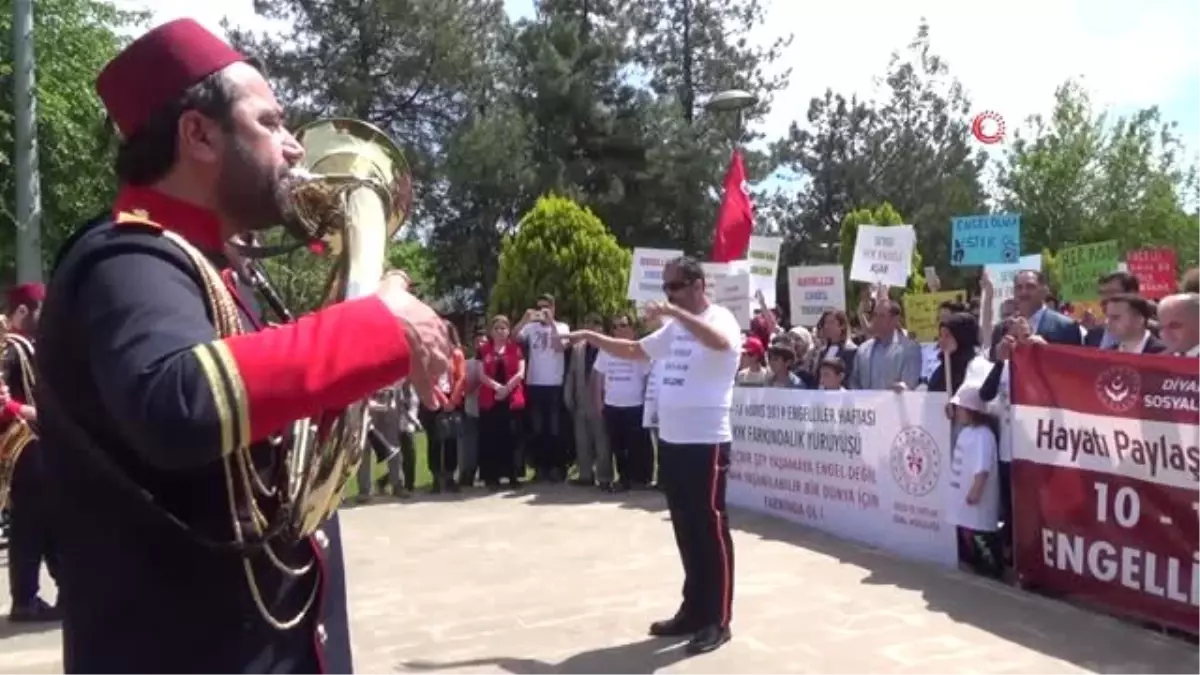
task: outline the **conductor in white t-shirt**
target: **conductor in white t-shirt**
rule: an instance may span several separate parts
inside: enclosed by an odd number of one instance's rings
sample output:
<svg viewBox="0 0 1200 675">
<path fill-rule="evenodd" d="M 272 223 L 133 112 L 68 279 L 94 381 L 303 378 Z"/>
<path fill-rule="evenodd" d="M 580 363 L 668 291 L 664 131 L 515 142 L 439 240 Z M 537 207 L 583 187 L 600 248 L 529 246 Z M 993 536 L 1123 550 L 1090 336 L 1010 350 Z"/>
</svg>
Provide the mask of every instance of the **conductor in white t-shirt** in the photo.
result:
<svg viewBox="0 0 1200 675">
<path fill-rule="evenodd" d="M 731 312 L 706 300 L 704 274 L 699 261 L 682 256 L 667 263 L 663 271 L 663 288 L 669 302 L 647 304 L 646 317 L 665 319 L 663 327 L 638 341 L 610 337 L 587 330 L 570 334 L 573 340 L 583 339 L 615 357 L 661 361 L 658 395 L 659 446 L 659 483 L 666 496 L 676 541 L 685 573 L 682 604 L 673 618 L 651 624 L 650 633 L 659 637 L 692 635 L 686 649 L 694 655 L 715 650 L 729 640 L 733 587 L 733 550 L 726 510 L 726 484 L 731 448 L 730 410 L 741 342 L 740 326 Z"/>
</svg>

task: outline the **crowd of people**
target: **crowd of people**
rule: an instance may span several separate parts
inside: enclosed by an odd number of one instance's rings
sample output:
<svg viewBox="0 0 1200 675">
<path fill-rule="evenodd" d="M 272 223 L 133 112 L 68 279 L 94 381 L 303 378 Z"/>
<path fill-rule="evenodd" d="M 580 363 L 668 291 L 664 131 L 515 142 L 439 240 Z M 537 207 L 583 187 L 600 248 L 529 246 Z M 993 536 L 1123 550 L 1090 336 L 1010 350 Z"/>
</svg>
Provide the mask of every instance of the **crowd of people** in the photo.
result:
<svg viewBox="0 0 1200 675">
<path fill-rule="evenodd" d="M 984 274 L 979 295 L 966 302 L 948 301 L 939 306 L 937 349 L 933 362 L 905 328 L 904 305 L 879 288 L 866 288 L 855 313 L 825 310 L 813 328 L 786 326 L 779 310 L 761 303 L 742 339 L 736 386 L 826 390 L 932 391 L 953 394 L 954 465 L 967 472 L 959 482 L 963 504 L 952 515 L 962 529 L 963 561 L 983 573 L 998 577 L 1009 554 L 1004 534 L 1009 518 L 1011 448 L 1000 447 L 998 424 L 1006 413 L 1008 360 L 1017 344 L 1030 341 L 1149 354 L 1200 357 L 1200 298 L 1196 270 L 1188 272 L 1178 293 L 1155 302 L 1140 295 L 1138 278 L 1126 272 L 1113 272 L 1096 281 L 1102 316 L 1087 311 L 1076 321 L 1054 298 L 1041 271 L 1027 270 L 1015 275 L 1013 294 L 994 312 L 994 288 Z M 654 486 L 655 378 L 666 376 L 654 363 L 612 357 L 583 342 L 572 343 L 570 326 L 556 316 L 554 295 L 546 293 L 513 326 L 506 315 L 491 316 L 470 347 L 456 343 L 456 368 L 441 384 L 450 403 L 440 411 L 424 410 L 403 382 L 383 392 L 382 399 L 399 405 L 376 404 L 373 421 L 400 450 L 385 476 L 373 481 L 370 461 L 360 468 L 358 501 L 366 502 L 383 490 L 407 497 L 415 482 L 415 432 L 425 429 L 433 491 L 456 490 L 481 482 L 490 489 L 519 488 L 528 466 L 537 482 L 564 482 L 611 493 Z M 583 318 L 582 327 L 629 340 L 657 326 L 638 324 L 638 316 L 622 313 L 607 319 L 593 314 Z"/>
</svg>

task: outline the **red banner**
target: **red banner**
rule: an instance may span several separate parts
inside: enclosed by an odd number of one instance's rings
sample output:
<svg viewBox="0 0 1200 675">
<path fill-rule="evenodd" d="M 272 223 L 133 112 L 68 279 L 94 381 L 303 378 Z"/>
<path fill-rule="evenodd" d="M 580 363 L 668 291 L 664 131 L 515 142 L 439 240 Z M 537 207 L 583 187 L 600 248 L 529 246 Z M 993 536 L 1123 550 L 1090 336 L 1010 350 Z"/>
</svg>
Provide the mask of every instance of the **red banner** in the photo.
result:
<svg viewBox="0 0 1200 675">
<path fill-rule="evenodd" d="M 1150 299 L 1159 299 L 1176 292 L 1178 285 L 1178 273 L 1176 252 L 1169 248 L 1150 248 L 1127 252 L 1126 259 L 1127 271 L 1138 278 L 1140 287 L 1140 294 Z"/>
<path fill-rule="evenodd" d="M 1200 522 L 1197 511 L 1200 494 L 1200 413 L 1196 359 L 1031 344 L 1017 349 L 1012 365 L 1013 441 L 1012 480 L 1016 569 L 1022 582 L 1033 589 L 1083 599 L 1116 613 L 1149 620 L 1196 634 L 1200 619 Z"/>
</svg>

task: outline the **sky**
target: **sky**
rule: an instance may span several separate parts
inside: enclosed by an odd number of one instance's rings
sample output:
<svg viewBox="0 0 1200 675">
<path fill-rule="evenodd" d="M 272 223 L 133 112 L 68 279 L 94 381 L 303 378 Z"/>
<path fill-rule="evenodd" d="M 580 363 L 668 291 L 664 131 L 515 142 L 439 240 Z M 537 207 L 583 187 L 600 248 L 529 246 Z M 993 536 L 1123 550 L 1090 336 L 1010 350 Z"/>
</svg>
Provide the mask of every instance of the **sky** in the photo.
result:
<svg viewBox="0 0 1200 675">
<path fill-rule="evenodd" d="M 765 27 L 751 38 L 764 44 L 776 36 L 772 31 L 795 33 L 795 39 L 779 62 L 792 69 L 789 87 L 775 97 L 772 113 L 757 128 L 770 138 L 782 135 L 792 120 L 803 119 L 810 99 L 830 87 L 839 92 L 873 96 L 878 91 L 873 81 L 885 72 L 890 54 L 906 47 L 923 16 L 929 22 L 933 46 L 965 88 L 976 110 L 998 112 L 1011 130 L 1031 114 L 1050 112 L 1055 88 L 1071 76 L 1082 80 L 1097 106 L 1121 115 L 1148 105 L 1159 105 L 1166 119 L 1178 121 L 1192 162 L 1200 158 L 1200 51 L 1192 45 L 1195 27 L 1200 25 L 1200 4 L 1193 0 L 1008 0 L 989 4 L 956 0 L 859 0 L 852 2 L 762 0 L 769 10 Z M 223 15 L 242 27 L 269 28 L 269 24 L 253 14 L 252 0 L 116 0 L 118 5 L 152 8 L 155 23 L 190 15 L 217 31 Z M 505 0 L 511 16 L 531 16 L 534 0 Z"/>
</svg>

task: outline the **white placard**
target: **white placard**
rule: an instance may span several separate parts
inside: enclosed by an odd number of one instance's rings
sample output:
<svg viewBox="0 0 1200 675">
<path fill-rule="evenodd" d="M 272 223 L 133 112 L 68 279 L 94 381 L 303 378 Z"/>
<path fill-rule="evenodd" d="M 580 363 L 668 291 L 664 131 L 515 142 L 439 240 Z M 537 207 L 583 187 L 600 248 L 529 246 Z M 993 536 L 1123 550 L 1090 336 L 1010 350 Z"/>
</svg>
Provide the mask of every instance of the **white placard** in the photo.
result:
<svg viewBox="0 0 1200 675">
<path fill-rule="evenodd" d="M 958 562 L 955 528 L 946 521 L 945 506 L 949 503 L 951 459 L 950 427 L 944 411 L 946 400 L 944 393 L 909 392 L 899 396 L 887 391 L 810 391 L 753 387 L 735 389 L 732 409 L 733 455 L 728 477 L 728 503 L 777 516 L 906 557 L 954 567 Z"/>
<path fill-rule="evenodd" d="M 720 280 L 736 272 L 749 270 L 749 263 L 746 259 L 728 262 L 702 262 L 701 266 L 705 275 L 706 295 L 710 301 L 715 301 Z"/>
<path fill-rule="evenodd" d="M 993 322 L 999 322 L 1001 318 L 1001 307 L 1004 301 L 1013 297 L 1014 293 L 1014 281 L 1017 273 L 1023 270 L 1042 270 L 1042 254 L 1033 254 L 1020 257 L 1019 263 L 1009 264 L 993 264 L 985 265 L 985 270 L 991 281 L 994 289 L 993 304 Z"/>
<path fill-rule="evenodd" d="M 633 251 L 631 268 L 627 293 L 627 299 L 642 302 L 666 300 L 666 296 L 662 289 L 662 275 L 665 264 L 672 259 L 682 256 L 682 250 L 643 248 L 635 248 Z"/>
<path fill-rule="evenodd" d="M 868 225 L 860 225 L 857 231 L 854 255 L 850 272 L 850 280 L 901 288 L 906 286 L 911 270 L 912 256 L 915 243 L 915 233 L 911 225 L 882 226 Z"/>
<path fill-rule="evenodd" d="M 744 269 L 720 279 L 717 283 L 716 294 L 713 302 L 730 310 L 738 320 L 739 324 L 743 330 L 749 330 L 752 313 L 752 289 L 751 276 L 748 270 Z"/>
<path fill-rule="evenodd" d="M 790 323 L 795 326 L 814 327 L 823 312 L 829 309 L 845 310 L 845 280 L 844 267 L 840 265 L 824 265 L 820 266 L 797 266 L 788 268 L 788 283 L 790 307 Z"/>
<path fill-rule="evenodd" d="M 767 307 L 774 307 L 777 301 L 776 293 L 780 251 L 783 240 L 781 237 L 759 236 L 751 236 L 747 256 L 751 276 L 752 294 L 762 291 Z"/>
</svg>

